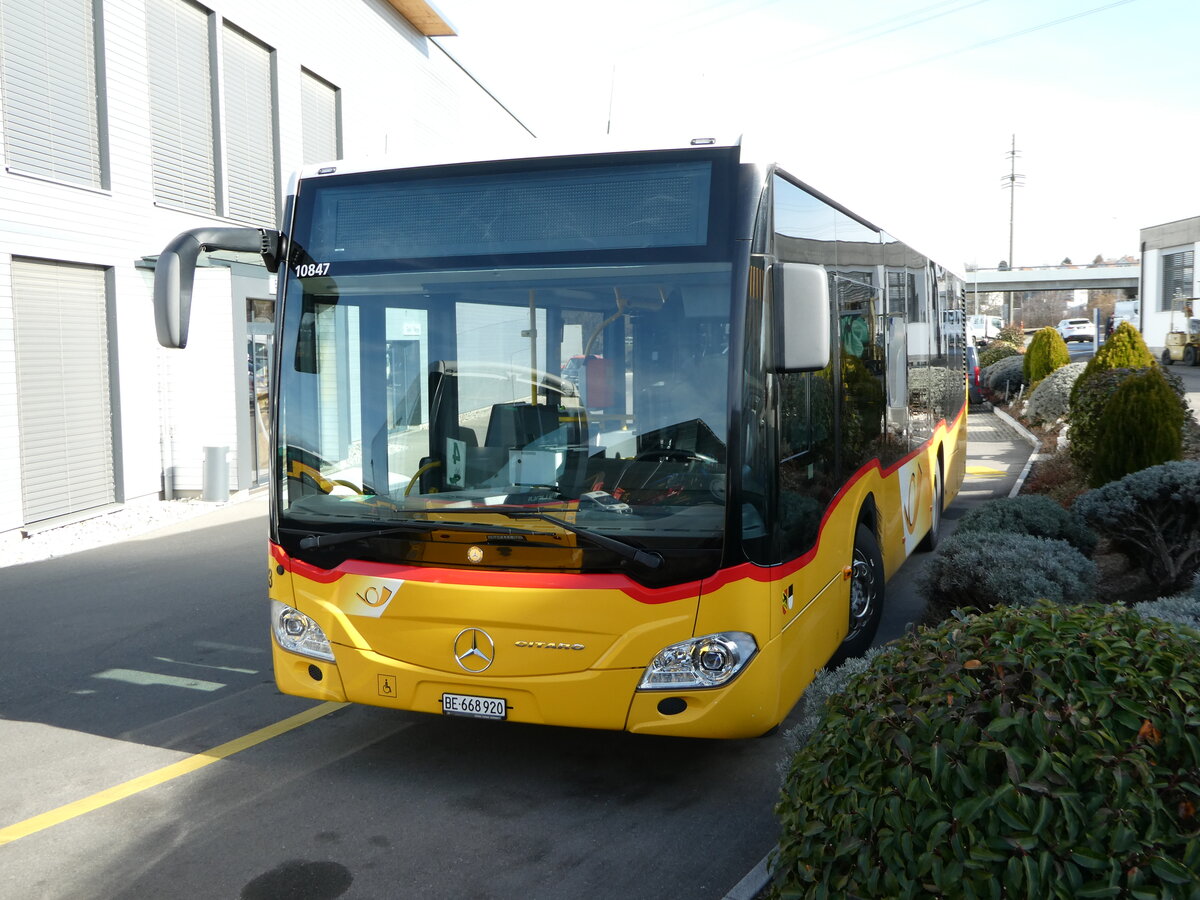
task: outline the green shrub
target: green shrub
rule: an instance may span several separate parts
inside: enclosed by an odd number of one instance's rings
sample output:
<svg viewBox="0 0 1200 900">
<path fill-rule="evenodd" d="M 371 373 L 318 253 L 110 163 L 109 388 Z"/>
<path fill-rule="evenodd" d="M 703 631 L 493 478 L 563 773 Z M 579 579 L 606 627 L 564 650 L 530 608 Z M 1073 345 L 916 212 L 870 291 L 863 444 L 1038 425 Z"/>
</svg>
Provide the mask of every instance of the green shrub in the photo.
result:
<svg viewBox="0 0 1200 900">
<path fill-rule="evenodd" d="M 1085 373 L 1080 376 L 1072 390 L 1068 417 L 1070 426 L 1070 454 L 1077 468 L 1087 477 L 1092 470 L 1097 443 L 1097 429 L 1106 405 L 1124 381 L 1145 369 L 1141 367 L 1094 371 L 1090 376 Z M 1181 415 L 1187 419 L 1190 415 L 1184 385 L 1180 377 L 1156 366 L 1157 370 L 1171 388 Z"/>
<path fill-rule="evenodd" d="M 1023 361 L 1021 356 L 1016 355 L 1003 358 L 997 362 L 990 365 L 981 371 L 981 383 L 993 391 L 1015 393 L 1025 382 L 1023 372 Z"/>
<path fill-rule="evenodd" d="M 1024 375 L 1029 384 L 1036 385 L 1055 370 L 1070 363 L 1070 353 L 1063 339 L 1055 328 L 1047 326 L 1035 333 L 1028 346 L 1024 355 Z"/>
<path fill-rule="evenodd" d="M 1186 413 L 1184 409 L 1159 369 L 1155 366 L 1137 370 L 1122 381 L 1104 405 L 1096 422 L 1090 468 L 1086 474 L 1092 487 L 1097 487 L 1136 471 L 1180 458 L 1182 451 L 1182 431 Z"/>
<path fill-rule="evenodd" d="M 1047 376 L 1031 392 L 1026 403 L 1024 415 L 1033 423 L 1051 423 L 1067 416 L 1069 409 L 1069 400 L 1072 387 L 1087 364 L 1082 362 L 1076 362 L 1058 368 Z"/>
<path fill-rule="evenodd" d="M 825 714 L 826 708 L 831 698 L 845 691 L 852 677 L 866 671 L 876 656 L 883 650 L 879 647 L 873 647 L 861 656 L 849 658 L 834 668 L 822 668 L 804 691 L 791 717 L 797 723 L 783 732 L 784 745 L 788 758 L 801 748 L 817 730 Z M 779 774 L 786 777 L 786 758 Z"/>
<path fill-rule="evenodd" d="M 1044 495 L 1065 507 L 1070 507 L 1074 500 L 1089 489 L 1079 474 L 1068 452 L 1061 451 L 1050 454 L 1041 454 L 1037 459 L 1022 489 L 1027 493 Z"/>
<path fill-rule="evenodd" d="M 1098 537 L 1073 514 L 1048 497 L 1041 495 L 1030 494 L 991 500 L 981 504 L 968 512 L 959 520 L 954 535 L 974 534 L 977 540 L 986 544 L 988 535 L 1009 532 L 1056 540 L 1065 540 L 1086 556 L 1090 556 L 1098 541 Z"/>
<path fill-rule="evenodd" d="M 1111 541 L 1148 575 L 1161 594 L 1186 590 L 1200 567 L 1200 460 L 1170 462 L 1142 470 L 1088 492 L 1076 500 L 1073 510 L 1088 526 Z"/>
<path fill-rule="evenodd" d="M 1200 574 L 1198 574 L 1190 588 L 1174 596 L 1162 597 L 1156 600 L 1134 604 L 1132 609 L 1144 617 L 1152 617 L 1178 625 L 1182 625 L 1200 631 Z"/>
<path fill-rule="evenodd" d="M 1023 347 L 1025 344 L 1025 336 L 1022 328 L 1015 325 L 1009 324 L 1001 328 L 997 335 L 997 340 L 1011 344 L 1017 347 Z"/>
<path fill-rule="evenodd" d="M 1016 345 L 1005 342 L 994 341 L 978 352 L 978 362 L 981 368 L 986 368 L 1006 357 L 1018 355 L 1022 352 Z"/>
<path fill-rule="evenodd" d="M 1010 532 L 987 535 L 977 532 L 955 530 L 955 534 L 943 542 L 917 578 L 917 589 L 927 602 L 923 622 L 931 624 L 942 620 L 954 610 L 970 607 L 987 611 L 999 605 L 1026 606 L 1043 599 L 1058 603 L 1076 603 L 1093 599 L 1097 575 L 1095 564 L 1066 541 Z"/>
<path fill-rule="evenodd" d="M 1071 402 L 1073 408 L 1077 393 L 1088 379 L 1095 373 L 1108 370 L 1142 368 L 1156 365 L 1157 362 L 1146 346 L 1141 334 L 1129 322 L 1122 322 L 1088 362 L 1084 372 L 1076 383 L 1076 390 L 1072 393 Z"/>
<path fill-rule="evenodd" d="M 962 898 L 1194 897 L 1200 878 L 1200 842 L 1197 838 L 1200 785 L 1196 717 L 1200 702 L 1200 672 L 1192 663 L 1197 635 L 1118 607 L 1039 607 L 1026 609 L 1005 608 L 905 634 L 829 702 L 821 727 L 791 760 L 776 813 L 782 829 L 774 859 L 773 897 Z"/>
</svg>

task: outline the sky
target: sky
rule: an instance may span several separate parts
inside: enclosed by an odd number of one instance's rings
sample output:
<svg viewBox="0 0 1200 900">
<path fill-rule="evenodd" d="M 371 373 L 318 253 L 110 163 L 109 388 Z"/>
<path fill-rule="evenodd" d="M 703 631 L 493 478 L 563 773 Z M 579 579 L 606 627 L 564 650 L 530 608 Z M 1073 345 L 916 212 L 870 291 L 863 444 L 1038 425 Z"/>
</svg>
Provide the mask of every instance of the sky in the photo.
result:
<svg viewBox="0 0 1200 900">
<path fill-rule="evenodd" d="M 1140 229 L 1200 214 L 1200 74 L 1195 61 L 1200 34 L 1200 3 L 1190 0 L 609 0 L 434 0 L 458 35 L 436 40 L 542 141 L 635 144 L 685 141 L 699 136 L 753 140 L 789 172 L 951 269 L 994 267 L 1010 257 L 1010 200 L 1012 217 L 1012 262 L 1019 267 L 1138 255 Z M 1006 190 L 1015 138 L 1018 188 Z"/>
</svg>

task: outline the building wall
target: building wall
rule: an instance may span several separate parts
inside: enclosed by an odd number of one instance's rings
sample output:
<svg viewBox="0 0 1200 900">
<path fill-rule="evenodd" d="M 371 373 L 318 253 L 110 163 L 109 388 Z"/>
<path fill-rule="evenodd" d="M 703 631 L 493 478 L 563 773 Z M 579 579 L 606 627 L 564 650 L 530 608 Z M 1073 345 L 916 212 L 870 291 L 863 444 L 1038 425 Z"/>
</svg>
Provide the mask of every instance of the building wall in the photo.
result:
<svg viewBox="0 0 1200 900">
<path fill-rule="evenodd" d="M 1200 249 L 1200 216 L 1147 228 L 1141 230 L 1142 262 L 1140 290 L 1143 337 L 1150 348 L 1160 350 L 1164 346 L 1166 333 L 1171 329 L 1172 321 L 1171 312 L 1163 310 L 1163 272 L 1164 256 L 1176 253 L 1191 251 L 1194 259 Z M 1186 297 L 1200 297 L 1200 282 L 1196 277 L 1194 265 L 1190 286 L 1184 285 Z M 1174 326 L 1180 329 L 1182 323 L 1177 319 Z"/>
<path fill-rule="evenodd" d="M 245 340 L 244 295 L 267 296 L 274 282 L 263 269 L 257 276 L 221 266 L 200 270 L 193 312 L 192 337 L 187 351 L 163 351 L 156 342 L 150 295 L 152 273 L 145 258 L 156 256 L 169 239 L 185 229 L 212 224 L 277 225 L 273 222 L 244 222 L 168 208 L 154 202 L 148 90 L 147 16 L 144 0 L 96 0 L 103 33 L 99 54 L 103 116 L 100 137 L 108 160 L 106 188 L 95 189 L 24 174 L 7 167 L 0 171 L 0 534 L 29 525 L 22 508 L 18 357 L 13 322 L 12 261 L 14 257 L 101 267 L 108 271 L 116 497 L 118 503 L 160 496 L 167 485 L 184 492 L 200 491 L 203 447 L 215 442 L 230 447 L 230 489 L 244 489 L 247 469 L 237 458 L 249 427 Z M 220 73 L 221 35 L 226 21 L 274 51 L 274 98 L 280 189 L 286 188 L 289 172 L 301 166 L 301 70 L 307 70 L 339 89 L 343 157 L 384 157 L 466 140 L 468 135 L 489 134 L 506 141 L 529 137 L 524 127 L 437 46 L 424 37 L 383 0 L 257 0 L 253 3 L 220 1 L 204 5 L 216 16 L 216 72 Z M 35 0 L 0 0 L 8 8 L 41 9 Z"/>
</svg>

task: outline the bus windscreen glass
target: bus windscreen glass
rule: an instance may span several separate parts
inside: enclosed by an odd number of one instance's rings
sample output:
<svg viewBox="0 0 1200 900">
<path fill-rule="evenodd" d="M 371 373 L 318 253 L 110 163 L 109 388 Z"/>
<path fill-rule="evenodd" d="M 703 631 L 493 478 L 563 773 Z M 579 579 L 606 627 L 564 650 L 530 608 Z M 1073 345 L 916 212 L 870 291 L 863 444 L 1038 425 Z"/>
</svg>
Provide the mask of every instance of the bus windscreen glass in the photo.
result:
<svg viewBox="0 0 1200 900">
<path fill-rule="evenodd" d="M 526 552 L 511 555 L 512 566 L 611 570 L 620 558 L 579 532 L 591 532 L 642 548 L 682 550 L 676 572 L 669 557 L 661 578 L 691 576 L 698 560 L 713 568 L 724 528 L 732 265 L 728 246 L 714 244 L 707 162 L 682 166 L 634 166 L 436 179 L 375 188 L 360 197 L 331 179 L 310 186 L 310 233 L 296 235 L 306 252 L 289 270 L 283 327 L 278 430 L 283 477 L 279 479 L 281 524 L 300 533 L 408 526 L 395 536 L 353 548 L 357 558 L 435 560 L 439 533 L 413 524 L 485 522 L 511 530 L 492 536 Z M 576 526 L 570 540 L 545 520 L 519 516 L 521 510 L 550 514 Z M 541 264 L 497 265 L 498 255 L 538 256 Z"/>
</svg>

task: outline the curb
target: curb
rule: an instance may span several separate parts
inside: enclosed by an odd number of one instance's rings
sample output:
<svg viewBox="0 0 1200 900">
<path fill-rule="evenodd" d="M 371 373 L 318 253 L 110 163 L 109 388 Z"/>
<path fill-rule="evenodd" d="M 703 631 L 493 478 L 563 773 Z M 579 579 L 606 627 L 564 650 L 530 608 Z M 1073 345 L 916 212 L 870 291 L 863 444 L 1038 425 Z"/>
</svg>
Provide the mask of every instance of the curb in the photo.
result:
<svg viewBox="0 0 1200 900">
<path fill-rule="evenodd" d="M 755 900 L 767 886 L 770 880 L 769 858 L 771 853 L 767 853 L 726 895 L 722 900 Z"/>
<path fill-rule="evenodd" d="M 1028 442 L 1033 450 L 1016 480 L 1009 494 L 1010 498 L 1018 495 L 1031 470 L 1032 466 L 1041 456 L 1036 450 L 1040 445 L 1039 439 L 1018 422 L 1006 413 L 992 406 L 992 413 L 1010 426 Z"/>
</svg>

